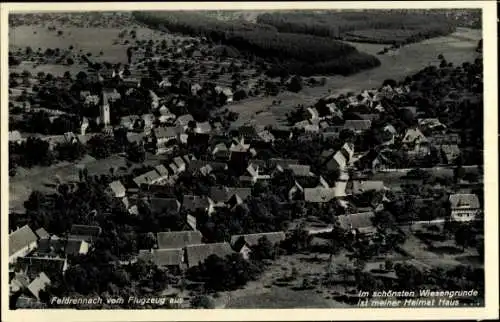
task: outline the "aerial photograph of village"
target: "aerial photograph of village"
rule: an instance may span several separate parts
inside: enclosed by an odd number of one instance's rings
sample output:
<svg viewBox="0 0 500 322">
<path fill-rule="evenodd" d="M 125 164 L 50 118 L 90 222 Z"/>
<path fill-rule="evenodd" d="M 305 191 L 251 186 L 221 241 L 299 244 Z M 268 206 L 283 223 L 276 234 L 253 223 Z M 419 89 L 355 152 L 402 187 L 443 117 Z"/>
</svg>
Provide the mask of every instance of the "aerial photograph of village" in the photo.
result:
<svg viewBox="0 0 500 322">
<path fill-rule="evenodd" d="M 191 11 L 120 11 L 9 13 L 8 47 L 9 309 L 253 309 L 397 307 L 485 307 L 483 143 L 483 44 L 481 9 L 395 9 L 341 10 Z"/>
</svg>

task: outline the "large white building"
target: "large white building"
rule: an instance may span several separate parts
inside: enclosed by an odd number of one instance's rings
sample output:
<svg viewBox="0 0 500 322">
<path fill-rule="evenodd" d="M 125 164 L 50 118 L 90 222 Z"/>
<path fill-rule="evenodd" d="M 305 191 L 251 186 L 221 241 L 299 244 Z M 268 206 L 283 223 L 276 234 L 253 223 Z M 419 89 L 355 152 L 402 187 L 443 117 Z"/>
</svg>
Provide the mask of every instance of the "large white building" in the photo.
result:
<svg viewBox="0 0 500 322">
<path fill-rule="evenodd" d="M 480 204 L 478 196 L 474 194 L 453 194 L 449 196 L 450 208 L 450 214 L 451 220 L 456 221 L 463 222 L 475 220 L 480 212 Z"/>
</svg>

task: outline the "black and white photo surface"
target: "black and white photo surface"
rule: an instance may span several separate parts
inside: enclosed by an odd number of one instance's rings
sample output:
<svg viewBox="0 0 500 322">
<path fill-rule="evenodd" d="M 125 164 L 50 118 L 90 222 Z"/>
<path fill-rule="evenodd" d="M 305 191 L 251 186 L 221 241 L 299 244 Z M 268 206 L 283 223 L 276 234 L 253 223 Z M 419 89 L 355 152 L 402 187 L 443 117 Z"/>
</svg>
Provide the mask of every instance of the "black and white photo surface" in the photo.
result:
<svg viewBox="0 0 500 322">
<path fill-rule="evenodd" d="M 4 124 L 8 129 L 8 179 L 8 214 L 8 227 L 8 284 L 9 310 L 32 309 L 128 310 L 239 309 L 460 309 L 484 309 L 490 285 L 485 282 L 485 221 L 498 213 L 487 211 L 485 185 L 497 182 L 485 173 L 485 82 L 483 8 L 458 9 L 398 8 L 388 9 L 336 8 L 311 10 L 183 10 L 75 11 L 8 12 L 8 94 Z"/>
</svg>

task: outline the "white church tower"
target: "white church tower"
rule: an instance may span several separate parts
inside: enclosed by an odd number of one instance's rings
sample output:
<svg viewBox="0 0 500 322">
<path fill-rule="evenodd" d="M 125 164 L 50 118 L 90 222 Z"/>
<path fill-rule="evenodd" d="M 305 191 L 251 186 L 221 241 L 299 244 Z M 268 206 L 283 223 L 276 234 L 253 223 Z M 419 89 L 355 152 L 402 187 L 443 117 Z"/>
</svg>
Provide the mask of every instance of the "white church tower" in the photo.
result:
<svg viewBox="0 0 500 322">
<path fill-rule="evenodd" d="M 110 113 L 109 98 L 106 92 L 107 91 L 103 91 L 102 96 L 102 102 L 100 105 L 100 123 L 104 125 L 105 126 L 109 126 L 110 124 Z"/>
</svg>

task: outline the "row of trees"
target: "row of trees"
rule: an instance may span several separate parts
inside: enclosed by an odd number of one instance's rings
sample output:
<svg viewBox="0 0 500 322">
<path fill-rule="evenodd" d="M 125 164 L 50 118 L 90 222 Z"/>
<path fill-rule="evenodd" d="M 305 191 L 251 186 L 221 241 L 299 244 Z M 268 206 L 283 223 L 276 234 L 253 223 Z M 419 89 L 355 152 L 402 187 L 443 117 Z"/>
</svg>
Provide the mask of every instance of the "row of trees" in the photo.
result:
<svg viewBox="0 0 500 322">
<path fill-rule="evenodd" d="M 22 131 L 20 132 L 45 134 L 56 135 L 61 135 L 68 132 L 73 132 L 78 133 L 80 128 L 80 120 L 78 116 L 63 115 L 52 118 L 46 111 L 41 110 L 27 115 L 25 119 L 11 122 L 12 129 Z"/>
<path fill-rule="evenodd" d="M 39 138 L 29 137 L 27 140 L 20 143 L 9 143 L 9 174 L 12 176 L 16 175 L 17 167 L 30 168 L 34 166 L 49 166 L 57 161 L 74 161 L 83 157 L 87 151 L 85 146 L 78 142 L 61 142 L 52 147 L 50 143 Z"/>
<path fill-rule="evenodd" d="M 11 177 L 15 175 L 17 167 L 23 167 L 30 168 L 34 166 L 49 166 L 58 161 L 71 161 L 79 160 L 88 153 L 88 154 L 97 159 L 105 159 L 116 153 L 126 152 L 128 161 L 139 163 L 144 161 L 146 152 L 142 144 L 133 143 L 129 143 L 124 130 L 116 130 L 114 136 L 101 134 L 95 135 L 84 144 L 77 139 L 51 144 L 49 141 L 34 137 L 29 137 L 23 142 L 9 142 L 9 168 Z"/>
<path fill-rule="evenodd" d="M 478 290 L 479 294 L 484 294 L 484 269 L 478 268 L 474 268 L 470 266 L 462 265 L 457 266 L 448 270 L 438 267 L 428 270 L 423 271 L 410 264 L 395 264 L 394 268 L 398 278 L 395 287 L 396 289 L 407 290 L 414 290 L 421 289 L 426 286 L 438 286 L 442 289 L 447 290 L 463 290 L 474 289 Z"/>
</svg>

